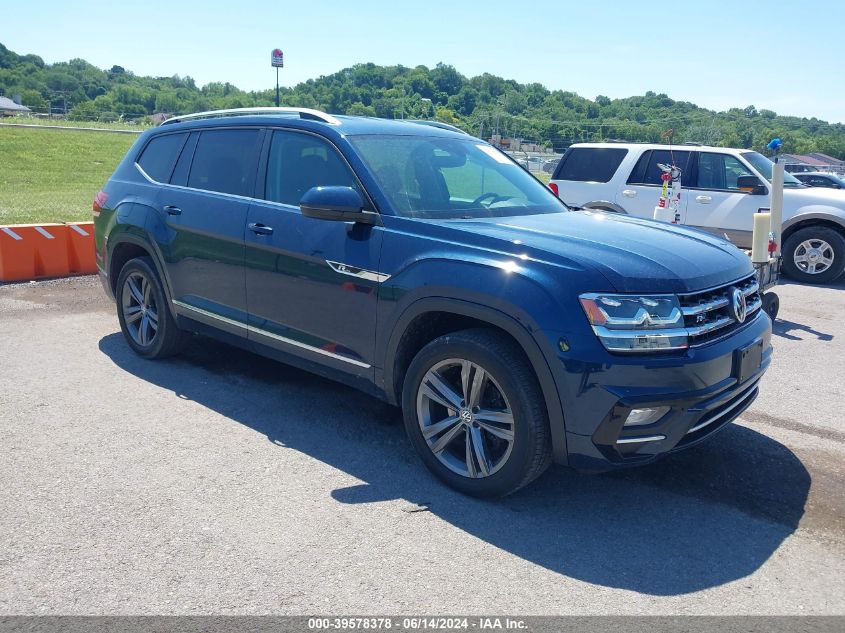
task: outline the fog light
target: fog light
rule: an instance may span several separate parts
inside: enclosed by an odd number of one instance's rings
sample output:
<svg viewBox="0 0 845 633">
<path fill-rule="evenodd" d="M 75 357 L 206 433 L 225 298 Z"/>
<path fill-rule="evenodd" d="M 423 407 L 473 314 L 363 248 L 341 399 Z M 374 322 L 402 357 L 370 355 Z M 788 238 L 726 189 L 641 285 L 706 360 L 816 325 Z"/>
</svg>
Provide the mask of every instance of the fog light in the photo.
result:
<svg viewBox="0 0 845 633">
<path fill-rule="evenodd" d="M 647 425 L 652 423 L 658 420 L 662 417 L 669 411 L 669 407 L 663 407 L 649 408 L 633 409 L 629 414 L 624 424 L 625 427 Z"/>
</svg>

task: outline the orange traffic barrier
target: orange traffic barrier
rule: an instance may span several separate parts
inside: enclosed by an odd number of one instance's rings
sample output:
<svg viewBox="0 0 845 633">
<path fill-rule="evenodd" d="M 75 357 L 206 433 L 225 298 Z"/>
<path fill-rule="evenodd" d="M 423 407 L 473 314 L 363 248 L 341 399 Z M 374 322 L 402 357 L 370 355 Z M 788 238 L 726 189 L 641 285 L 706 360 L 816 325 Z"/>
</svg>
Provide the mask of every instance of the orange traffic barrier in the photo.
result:
<svg viewBox="0 0 845 633">
<path fill-rule="evenodd" d="M 0 281 L 22 281 L 45 277 L 57 277 L 69 275 L 69 265 L 68 226 L 63 224 L 44 224 L 42 225 L 13 225 L 0 227 Z"/>
<path fill-rule="evenodd" d="M 0 226 L 0 281 L 23 281 L 48 277 L 59 277 L 77 274 L 91 274 L 97 272 L 93 231 L 93 222 L 77 222 L 61 224 L 19 225 Z"/>
<path fill-rule="evenodd" d="M 67 224 L 68 232 L 69 273 L 74 274 L 92 274 L 97 272 L 95 251 L 93 222 L 76 222 Z"/>
</svg>

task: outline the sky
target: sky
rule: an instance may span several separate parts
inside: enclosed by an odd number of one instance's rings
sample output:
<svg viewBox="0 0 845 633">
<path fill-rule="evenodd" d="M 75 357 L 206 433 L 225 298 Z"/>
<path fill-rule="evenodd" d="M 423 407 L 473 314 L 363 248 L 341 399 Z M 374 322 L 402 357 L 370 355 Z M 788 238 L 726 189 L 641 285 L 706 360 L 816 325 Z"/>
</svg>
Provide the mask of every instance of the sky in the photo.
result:
<svg viewBox="0 0 845 633">
<path fill-rule="evenodd" d="M 286 55 L 279 82 L 286 87 L 360 63 L 420 65 L 450 64 L 468 77 L 488 72 L 523 83 L 538 82 L 550 89 L 569 90 L 591 99 L 601 95 L 617 98 L 643 94 L 649 90 L 715 110 L 752 105 L 785 114 L 845 123 L 845 58 L 842 54 L 845 1 L 815 3 L 774 0 L 676 0 L 662 3 L 639 0 L 536 1 L 529 3 L 512 0 L 403 2 L 302 0 L 259 3 L 215 0 L 188 3 L 173 1 L 40 0 L 36 2 L 10 2 L 0 12 L 0 42 L 19 54 L 35 53 L 49 63 L 80 57 L 103 69 L 117 64 L 140 75 L 193 77 L 199 85 L 214 81 L 229 82 L 247 91 L 275 86 L 275 73 L 270 64 L 270 51 L 279 46 Z"/>
</svg>

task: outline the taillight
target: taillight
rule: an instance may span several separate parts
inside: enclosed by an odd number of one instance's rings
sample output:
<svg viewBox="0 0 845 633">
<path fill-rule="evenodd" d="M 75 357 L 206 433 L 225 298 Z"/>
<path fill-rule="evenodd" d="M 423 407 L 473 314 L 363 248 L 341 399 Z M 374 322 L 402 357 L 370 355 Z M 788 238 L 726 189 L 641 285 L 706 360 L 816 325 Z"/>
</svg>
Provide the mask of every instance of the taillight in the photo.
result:
<svg viewBox="0 0 845 633">
<path fill-rule="evenodd" d="M 551 181 L 548 185 L 549 189 L 557 196 L 559 197 L 559 189 L 556 183 L 552 182 Z"/>
<path fill-rule="evenodd" d="M 108 199 L 108 195 L 103 191 L 99 191 L 96 195 L 93 201 L 92 207 L 93 213 L 95 217 L 99 216 L 100 212 L 104 207 Z"/>
</svg>

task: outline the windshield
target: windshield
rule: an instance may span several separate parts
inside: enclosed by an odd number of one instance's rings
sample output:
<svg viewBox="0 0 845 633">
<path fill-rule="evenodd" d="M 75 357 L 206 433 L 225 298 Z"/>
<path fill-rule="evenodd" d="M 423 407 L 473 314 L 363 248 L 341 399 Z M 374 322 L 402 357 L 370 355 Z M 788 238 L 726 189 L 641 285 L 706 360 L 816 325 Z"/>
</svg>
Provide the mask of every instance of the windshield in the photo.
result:
<svg viewBox="0 0 845 633">
<path fill-rule="evenodd" d="M 740 155 L 747 161 L 762 175 L 771 183 L 774 163 L 770 160 L 761 154 L 756 152 L 744 152 Z M 784 187 L 800 187 L 804 185 L 789 173 L 784 172 Z"/>
<path fill-rule="evenodd" d="M 349 138 L 375 177 L 394 210 L 399 216 L 432 219 L 453 219 L 512 216 L 563 212 L 567 208 L 549 189 L 499 151 L 477 139 L 461 139 L 413 136 L 366 135 Z"/>
</svg>

